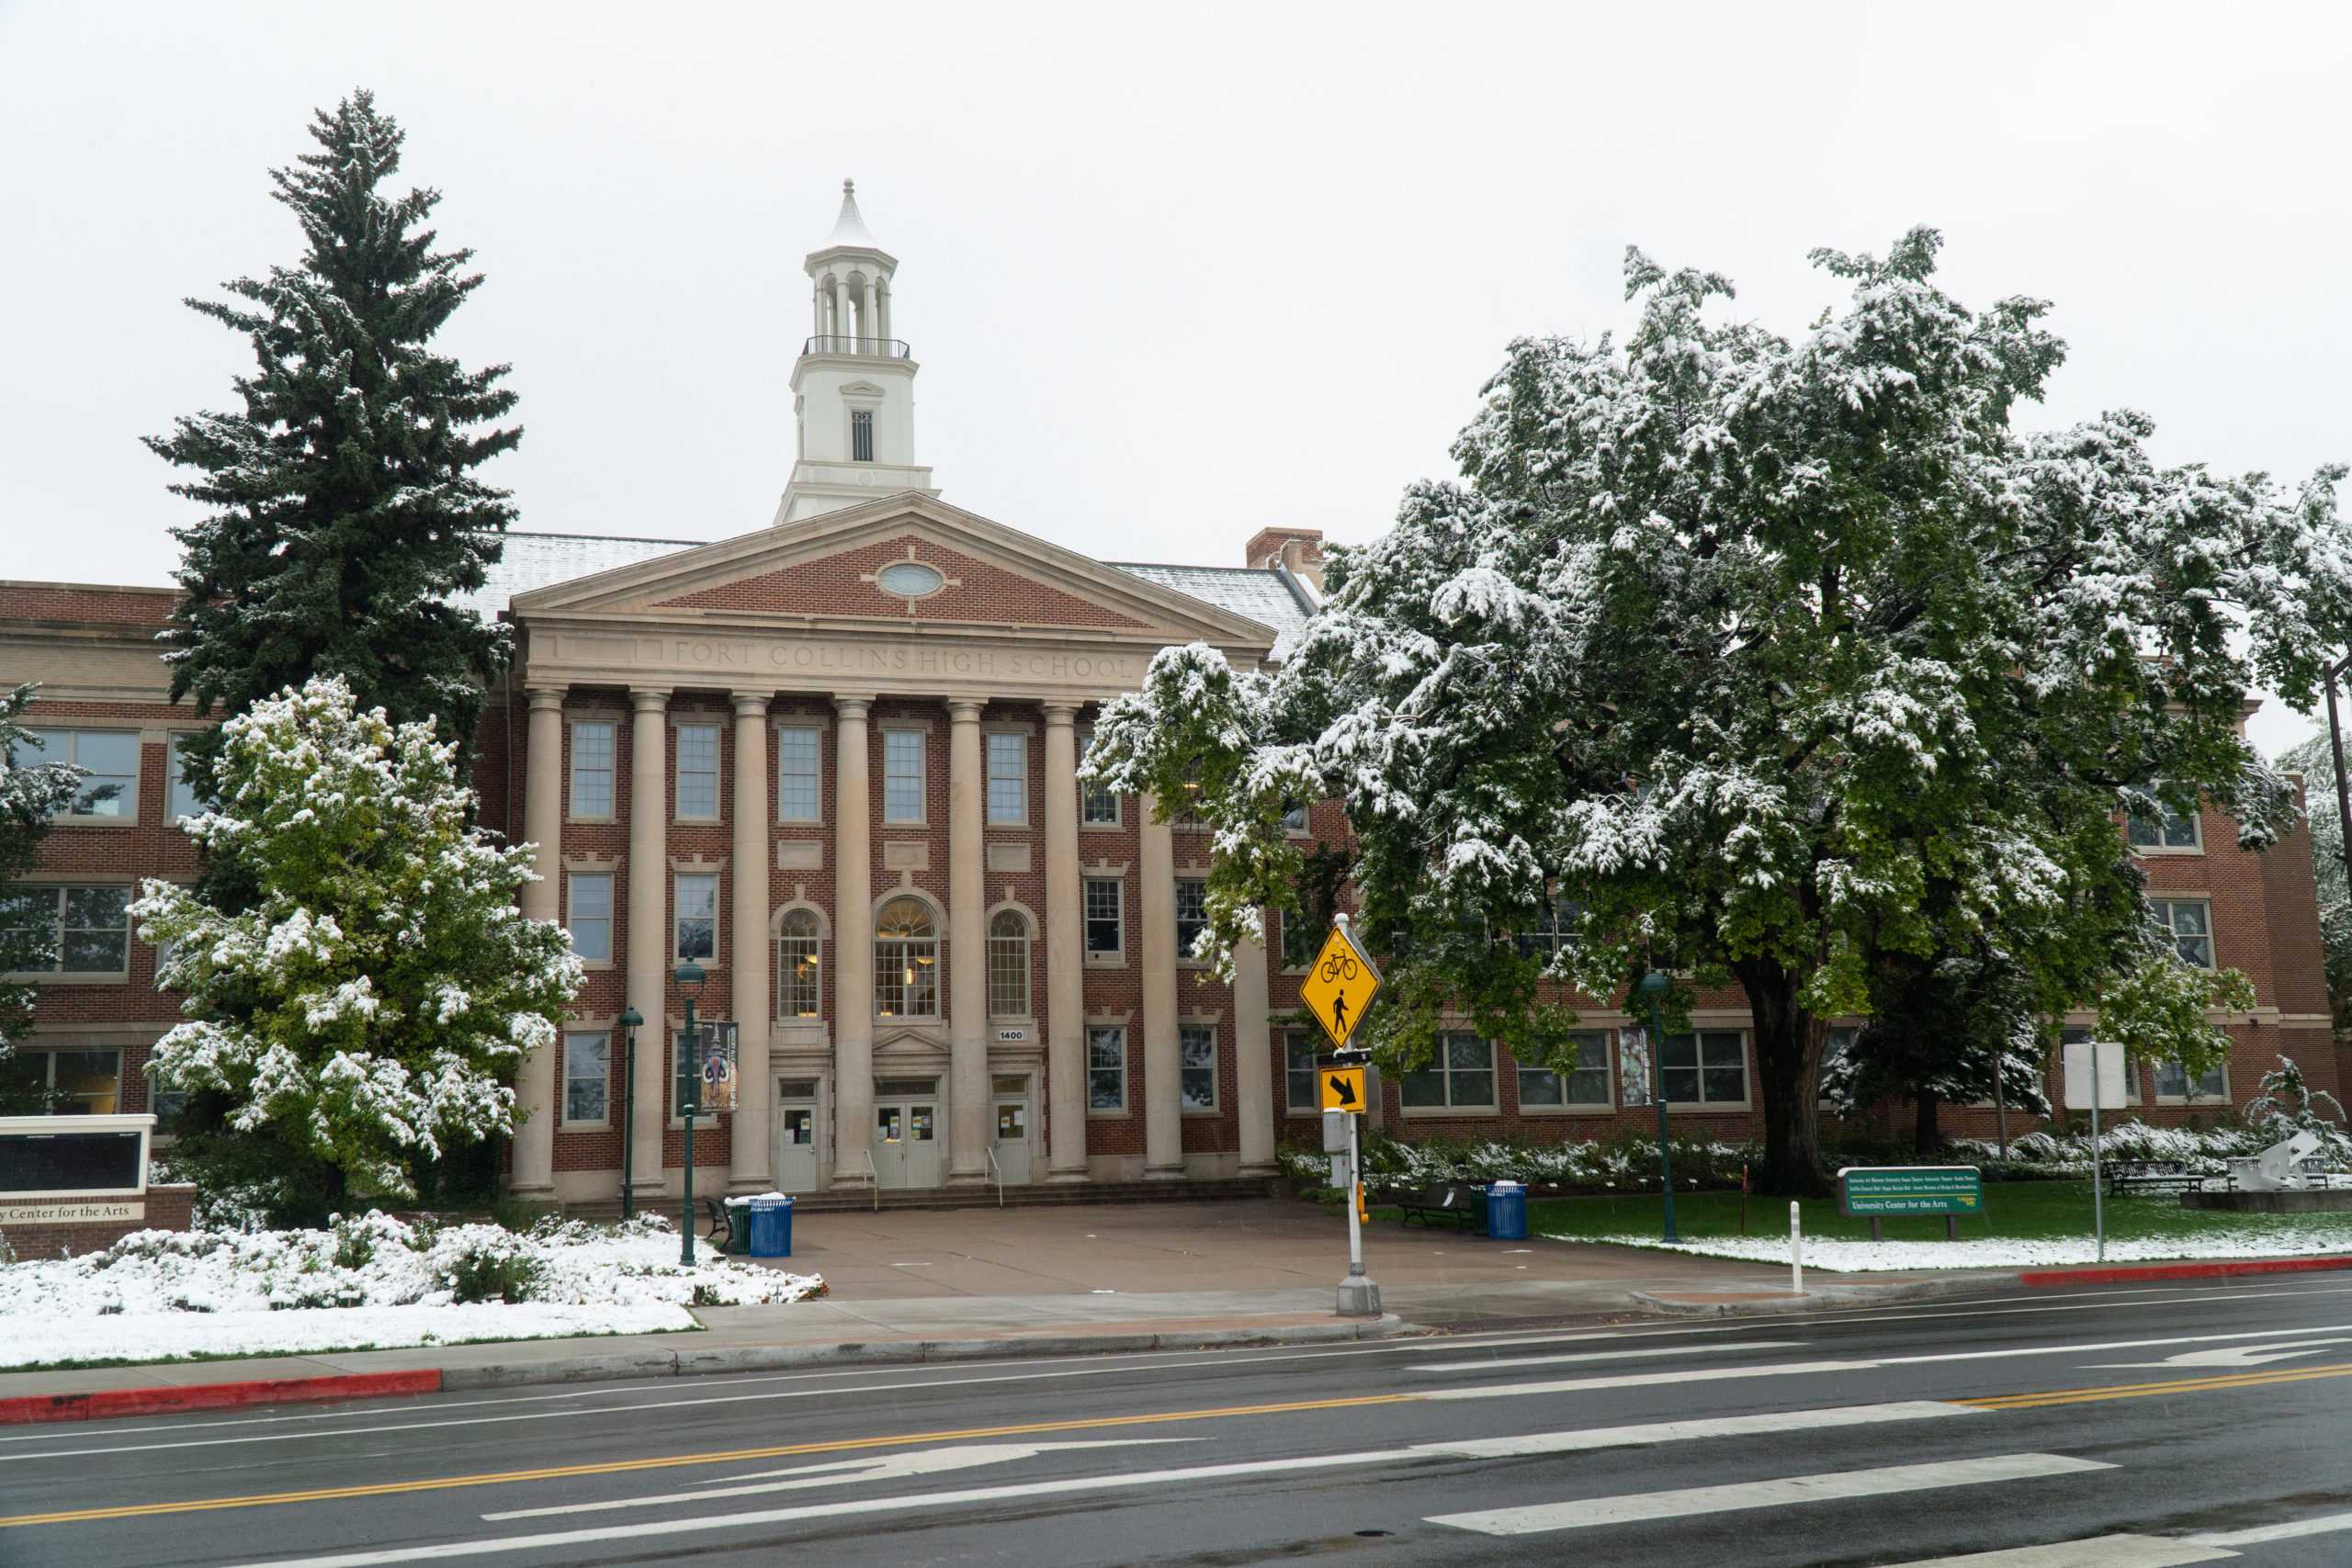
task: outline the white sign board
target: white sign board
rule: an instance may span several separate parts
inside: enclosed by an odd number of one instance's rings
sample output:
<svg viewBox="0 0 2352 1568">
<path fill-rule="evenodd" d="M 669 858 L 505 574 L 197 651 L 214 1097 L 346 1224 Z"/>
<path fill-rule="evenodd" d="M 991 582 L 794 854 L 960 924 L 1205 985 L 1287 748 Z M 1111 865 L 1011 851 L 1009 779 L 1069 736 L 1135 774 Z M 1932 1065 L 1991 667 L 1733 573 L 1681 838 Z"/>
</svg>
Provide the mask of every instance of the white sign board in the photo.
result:
<svg viewBox="0 0 2352 1568">
<path fill-rule="evenodd" d="M 28 1205 L 0 1205 L 0 1228 L 38 1224 L 128 1222 L 143 1221 L 146 1208 L 143 1201 L 91 1201 Z"/>
<path fill-rule="evenodd" d="M 2086 1110 L 2095 1103 L 2103 1110 L 2121 1108 L 2126 1098 L 2123 1046 L 2118 1042 L 2081 1042 L 2064 1044 L 2064 1099 L 2070 1111 Z M 2093 1070 L 2098 1074 L 2094 1100 Z"/>
</svg>

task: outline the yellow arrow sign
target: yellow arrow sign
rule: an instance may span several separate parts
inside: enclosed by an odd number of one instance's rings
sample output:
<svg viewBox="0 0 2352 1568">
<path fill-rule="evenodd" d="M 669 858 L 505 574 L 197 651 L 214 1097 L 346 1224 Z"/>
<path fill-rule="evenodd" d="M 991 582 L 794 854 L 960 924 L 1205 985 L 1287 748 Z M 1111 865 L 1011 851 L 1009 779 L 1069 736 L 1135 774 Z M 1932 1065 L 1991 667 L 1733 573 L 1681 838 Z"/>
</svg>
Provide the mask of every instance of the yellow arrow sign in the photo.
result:
<svg viewBox="0 0 2352 1568">
<path fill-rule="evenodd" d="M 1300 987 L 1301 1000 L 1317 1018 L 1335 1045 L 1344 1046 L 1357 1027 L 1363 1011 L 1382 986 L 1382 977 L 1370 957 L 1358 947 L 1344 926 L 1334 923 Z"/>
<path fill-rule="evenodd" d="M 1326 1111 L 1339 1111 L 1361 1113 L 1366 1110 L 1365 1098 L 1364 1069 L 1361 1066 L 1324 1068 L 1321 1074 L 1320 1107 Z"/>
</svg>

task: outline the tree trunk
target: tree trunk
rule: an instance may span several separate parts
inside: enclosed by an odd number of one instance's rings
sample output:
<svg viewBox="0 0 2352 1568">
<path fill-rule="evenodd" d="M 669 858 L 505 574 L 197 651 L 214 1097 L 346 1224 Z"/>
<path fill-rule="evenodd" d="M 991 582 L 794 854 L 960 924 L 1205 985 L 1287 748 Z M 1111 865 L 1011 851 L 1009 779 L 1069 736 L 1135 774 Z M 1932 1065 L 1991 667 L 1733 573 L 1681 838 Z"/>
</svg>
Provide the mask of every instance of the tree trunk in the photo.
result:
<svg viewBox="0 0 2352 1568">
<path fill-rule="evenodd" d="M 1915 1108 L 1915 1153 L 1921 1156 L 1933 1156 L 1940 1147 L 1939 1118 L 1939 1098 L 1932 1088 L 1921 1084 L 1916 1090 Z"/>
<path fill-rule="evenodd" d="M 1765 1160 L 1756 1182 L 1759 1191 L 1788 1197 L 1827 1197 L 1832 1190 L 1821 1159 L 1818 1118 L 1821 1032 L 1798 1003 L 1796 980 L 1778 963 L 1758 958 L 1733 964 L 1752 1010 L 1758 1084 L 1754 1100 L 1764 1115 Z"/>
</svg>

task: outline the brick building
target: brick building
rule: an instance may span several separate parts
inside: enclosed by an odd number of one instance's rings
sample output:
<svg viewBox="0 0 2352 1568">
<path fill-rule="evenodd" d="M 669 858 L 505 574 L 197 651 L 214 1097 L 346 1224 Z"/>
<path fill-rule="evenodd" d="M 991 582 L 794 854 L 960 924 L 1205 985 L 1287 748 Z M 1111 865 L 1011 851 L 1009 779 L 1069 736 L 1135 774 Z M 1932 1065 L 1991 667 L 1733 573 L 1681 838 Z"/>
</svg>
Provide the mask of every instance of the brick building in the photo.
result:
<svg viewBox="0 0 2352 1568">
<path fill-rule="evenodd" d="M 1315 1034 L 1285 1023 L 1317 932 L 1271 928 L 1225 986 L 1185 959 L 1210 850 L 1205 833 L 1136 799 L 1081 791 L 1074 774 L 1091 717 L 1168 644 L 1203 640 L 1251 667 L 1315 612 L 1321 576 L 1319 534 L 1261 529 L 1230 569 L 1101 562 L 944 502 L 912 454 L 912 355 L 890 333 L 895 260 L 872 241 L 847 193 L 834 234 L 810 256 L 812 329 L 793 373 L 798 457 L 772 525 L 711 544 L 517 533 L 474 609 L 514 623 L 518 654 L 485 712 L 476 777 L 485 823 L 539 848 L 526 913 L 565 922 L 590 970 L 560 1046 L 525 1066 L 511 1179 L 521 1194 L 590 1203 L 617 1192 L 632 1092 L 635 1180 L 648 1195 L 674 1188 L 682 1156 L 673 966 L 690 957 L 707 972 L 699 1010 L 734 1026 L 740 1103 L 696 1136 L 697 1182 L 708 1190 L 1216 1177 L 1270 1172 L 1278 1143 L 1313 1144 Z M 123 913 L 139 876 L 193 877 L 174 741 L 206 721 L 171 704 L 153 643 L 171 590 L 0 582 L 0 681 L 42 682 L 37 718 L 51 749 L 114 787 L 55 826 L 19 909 L 58 924 L 61 967 L 42 976 L 34 1034 L 6 1072 L 89 1111 L 153 1110 L 141 1063 L 177 1010 Z M 2299 836 L 2261 857 L 2237 852 L 2230 824 L 2212 813 L 2132 828 L 2162 912 L 2191 961 L 2245 969 L 2259 995 L 2225 1070 L 2200 1085 L 2142 1063 L 2135 1093 L 2153 1120 L 2183 1119 L 2241 1101 L 2282 1051 L 2336 1087 L 2308 846 Z M 1651 1124 L 1623 1080 L 1622 1013 L 1592 1008 L 1576 1071 L 1521 1069 L 1492 1042 L 1453 1034 L 1430 1069 L 1381 1084 L 1374 1113 L 1394 1133 L 1601 1138 Z M 1756 1130 L 1752 1042 L 1737 993 L 1704 997 L 1691 1034 L 1664 1047 L 1670 1115 L 1690 1133 L 1744 1138 Z M 1335 804 L 1300 812 L 1292 830 L 1329 840 L 1346 833 Z M 1990 1132 L 1991 1111 L 1959 1108 L 1947 1127 Z M 641 1013 L 633 1066 L 620 1015 Z"/>
</svg>

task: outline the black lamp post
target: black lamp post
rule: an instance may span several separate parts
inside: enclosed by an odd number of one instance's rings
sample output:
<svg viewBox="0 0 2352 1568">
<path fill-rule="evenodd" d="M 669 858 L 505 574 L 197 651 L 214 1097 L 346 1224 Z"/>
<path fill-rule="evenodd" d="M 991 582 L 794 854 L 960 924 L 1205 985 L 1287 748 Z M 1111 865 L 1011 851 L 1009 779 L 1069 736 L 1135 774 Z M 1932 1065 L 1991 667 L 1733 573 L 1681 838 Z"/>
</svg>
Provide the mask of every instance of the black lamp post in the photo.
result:
<svg viewBox="0 0 2352 1568">
<path fill-rule="evenodd" d="M 635 1032 L 645 1021 L 635 1007 L 626 1007 L 618 1021 L 625 1032 L 625 1062 L 623 1181 L 621 1196 L 621 1214 L 624 1222 L 633 1217 L 633 1151 Z"/>
<path fill-rule="evenodd" d="M 678 965 L 673 976 L 684 999 L 684 1031 L 680 1048 L 684 1054 L 681 1112 L 684 1120 L 682 1265 L 691 1268 L 695 1264 L 695 1245 L 697 1229 L 695 1218 L 693 1190 L 694 1136 L 700 1072 L 695 1006 L 707 976 L 700 964 L 689 960 Z"/>
<path fill-rule="evenodd" d="M 1678 1242 L 1663 1064 L 1664 1032 L 1660 1002 L 1669 987 L 1668 976 L 1654 969 L 1645 975 L 1636 989 L 1647 1002 L 1654 1096 L 1657 1104 L 1663 1197 L 1663 1240 L 1668 1243 Z"/>
</svg>

